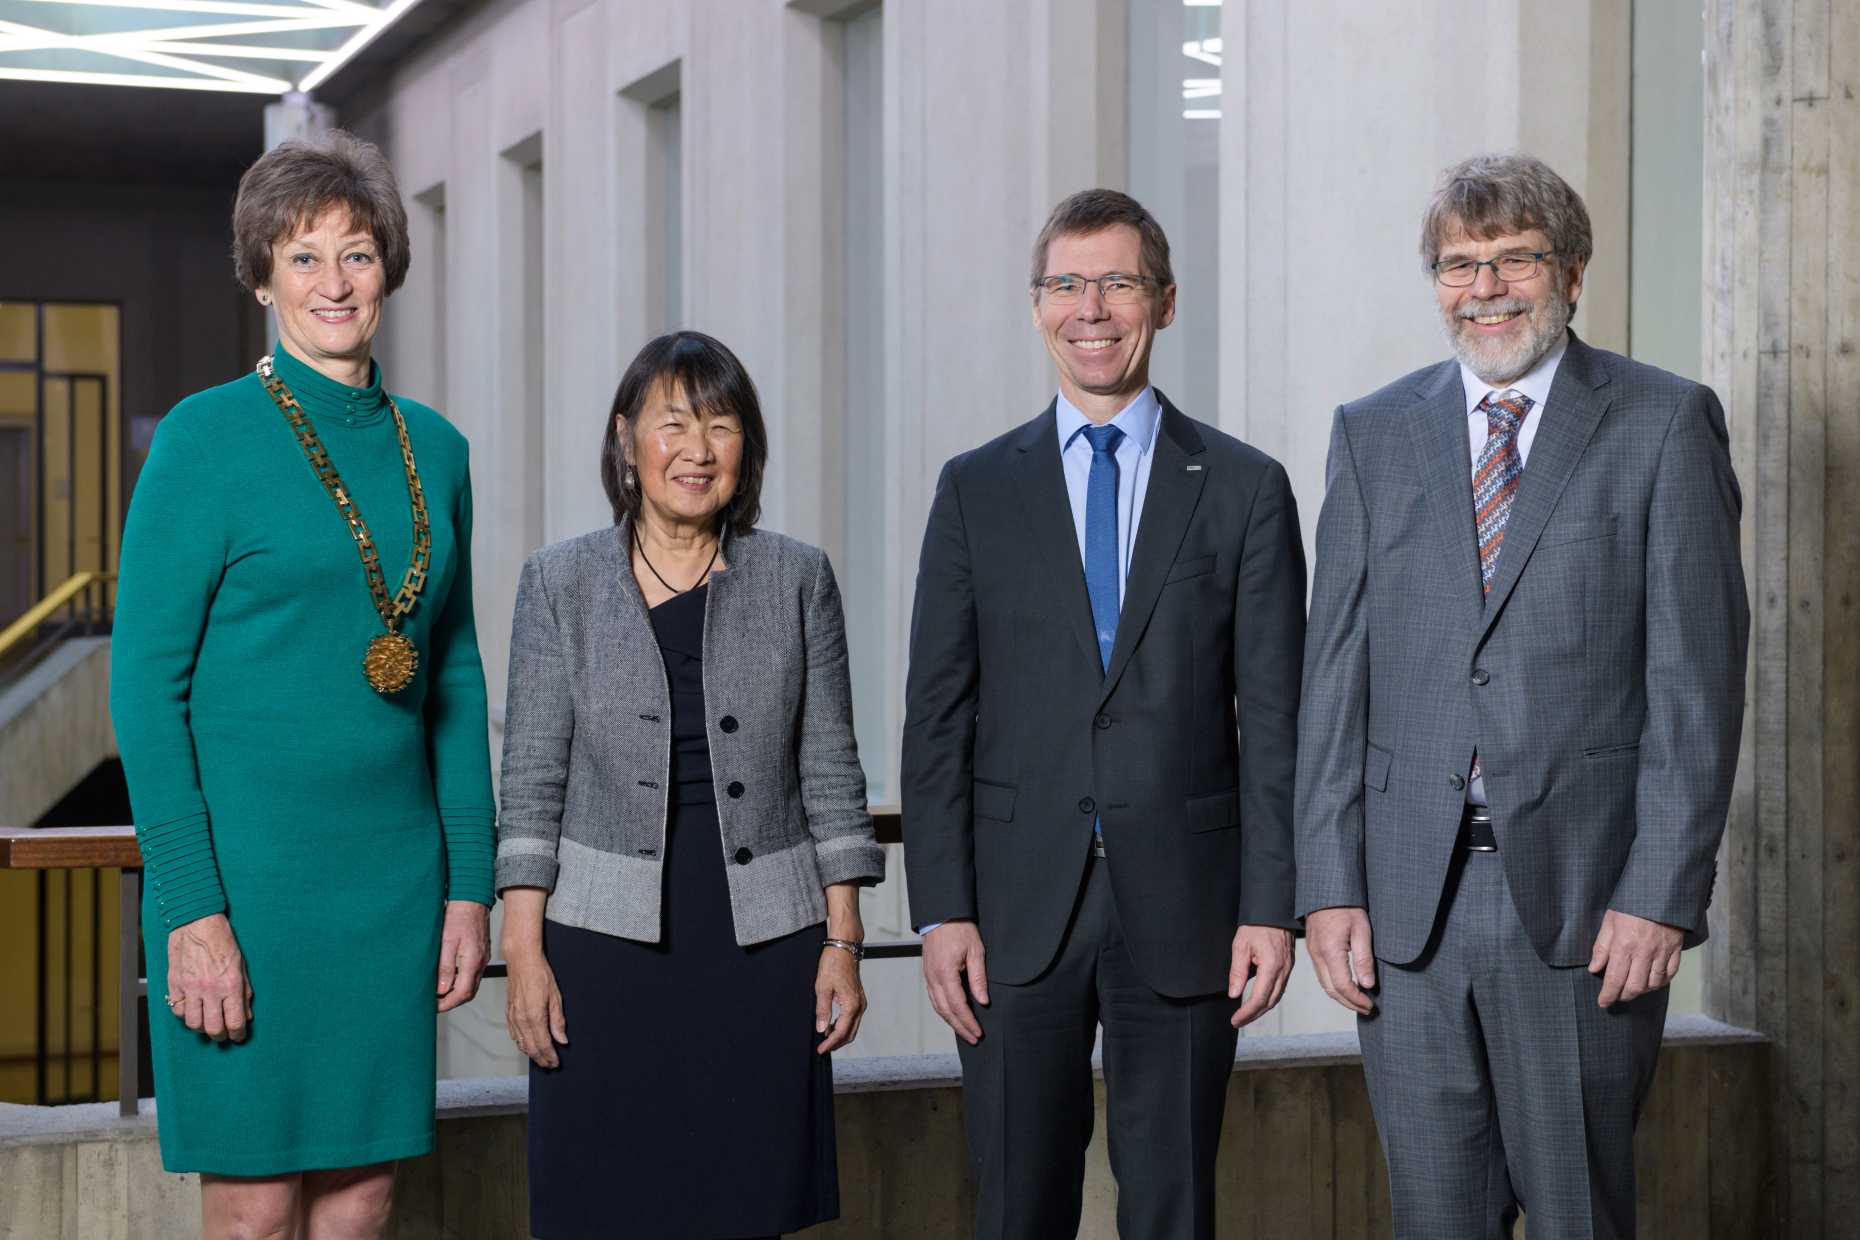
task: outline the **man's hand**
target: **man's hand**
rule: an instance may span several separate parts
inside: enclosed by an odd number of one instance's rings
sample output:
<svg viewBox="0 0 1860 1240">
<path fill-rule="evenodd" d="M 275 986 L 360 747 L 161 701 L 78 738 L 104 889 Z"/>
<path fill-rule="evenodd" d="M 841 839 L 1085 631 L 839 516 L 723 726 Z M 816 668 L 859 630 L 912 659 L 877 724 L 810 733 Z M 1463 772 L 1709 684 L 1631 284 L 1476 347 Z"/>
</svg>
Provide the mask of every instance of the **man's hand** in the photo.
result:
<svg viewBox="0 0 1860 1240">
<path fill-rule="evenodd" d="M 984 947 L 978 928 L 972 920 L 952 920 L 939 925 L 924 936 L 922 967 L 932 1008 L 957 1034 L 972 1046 L 980 1042 L 982 1029 L 970 1006 L 969 995 L 973 995 L 974 1002 L 985 1006 L 989 1003 Z M 967 991 L 962 980 L 967 973 Z"/>
<path fill-rule="evenodd" d="M 1606 912 L 1588 967 L 1589 973 L 1604 975 L 1598 1005 L 1606 1009 L 1618 1001 L 1630 1001 L 1669 984 L 1680 968 L 1684 933 L 1681 929 L 1611 909 Z"/>
<path fill-rule="evenodd" d="M 1237 1029 L 1247 1025 L 1275 1007 L 1282 997 L 1295 960 L 1294 936 L 1291 931 L 1276 927 L 1243 925 L 1237 930 L 1232 946 L 1228 994 L 1230 999 L 1239 999 L 1246 987 L 1249 975 L 1254 976 L 1252 992 L 1236 1011 L 1230 1023 Z"/>
<path fill-rule="evenodd" d="M 1371 930 L 1366 908 L 1345 906 L 1321 909 L 1309 913 L 1305 920 L 1306 935 L 1313 965 L 1322 988 L 1335 1001 L 1360 1015 L 1369 1015 L 1373 1010 L 1373 1001 L 1366 992 L 1376 985 Z"/>
</svg>

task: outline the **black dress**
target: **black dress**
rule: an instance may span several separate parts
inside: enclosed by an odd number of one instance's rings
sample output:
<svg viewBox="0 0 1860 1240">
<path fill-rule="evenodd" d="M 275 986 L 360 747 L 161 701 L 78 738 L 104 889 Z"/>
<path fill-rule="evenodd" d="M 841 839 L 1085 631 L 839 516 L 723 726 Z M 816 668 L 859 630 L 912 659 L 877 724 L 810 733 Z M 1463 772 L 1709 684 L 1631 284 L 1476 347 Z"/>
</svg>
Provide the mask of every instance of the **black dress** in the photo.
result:
<svg viewBox="0 0 1860 1240">
<path fill-rule="evenodd" d="M 736 944 L 705 727 L 702 644 L 707 586 L 667 600 L 650 612 L 672 692 L 672 784 L 664 863 L 663 942 L 647 944 L 544 921 L 544 948 L 562 993 L 569 1043 L 559 1048 L 560 1068 L 530 1070 L 529 1162 L 532 1230 L 541 1240 L 593 1237 L 650 1240 L 728 1240 L 796 1230 L 838 1217 L 838 1192 L 830 1057 L 815 1053 L 813 989 L 825 927 L 818 925 L 746 949 Z"/>
</svg>

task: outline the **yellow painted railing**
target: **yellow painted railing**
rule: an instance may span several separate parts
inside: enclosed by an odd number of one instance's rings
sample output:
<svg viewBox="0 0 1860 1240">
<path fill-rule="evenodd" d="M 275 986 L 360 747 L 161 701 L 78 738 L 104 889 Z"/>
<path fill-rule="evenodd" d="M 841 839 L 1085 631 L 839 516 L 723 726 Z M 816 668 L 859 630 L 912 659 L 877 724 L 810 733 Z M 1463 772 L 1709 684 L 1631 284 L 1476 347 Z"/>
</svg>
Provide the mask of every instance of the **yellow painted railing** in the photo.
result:
<svg viewBox="0 0 1860 1240">
<path fill-rule="evenodd" d="M 95 586 L 100 586 L 114 578 L 113 574 L 86 571 L 73 575 L 17 619 L 0 632 L 0 659 L 4 659 L 15 647 L 23 643 L 46 621 L 56 613 Z"/>
</svg>

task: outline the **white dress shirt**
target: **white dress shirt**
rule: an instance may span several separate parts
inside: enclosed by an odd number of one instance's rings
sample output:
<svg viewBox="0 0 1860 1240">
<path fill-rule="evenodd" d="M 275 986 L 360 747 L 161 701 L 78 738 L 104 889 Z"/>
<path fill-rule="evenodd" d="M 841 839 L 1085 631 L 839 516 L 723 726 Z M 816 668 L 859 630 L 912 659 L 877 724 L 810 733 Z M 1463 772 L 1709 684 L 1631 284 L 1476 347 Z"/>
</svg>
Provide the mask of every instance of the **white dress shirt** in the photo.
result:
<svg viewBox="0 0 1860 1240">
<path fill-rule="evenodd" d="M 1480 455 L 1488 437 L 1488 417 L 1478 406 L 1487 396 L 1514 389 L 1534 402 L 1518 431 L 1517 445 L 1521 466 L 1527 464 L 1531 446 L 1544 416 L 1556 371 L 1567 350 L 1568 332 L 1560 341 L 1524 375 L 1511 384 L 1496 388 L 1486 383 L 1462 363 L 1460 369 L 1467 407 L 1470 456 L 1475 474 Z M 1467 803 L 1482 807 L 1489 805 L 1482 776 L 1468 782 Z M 1501 548 L 1499 560 L 1502 566 L 1504 553 Z"/>
<path fill-rule="evenodd" d="M 1153 460 L 1153 449 L 1161 415 L 1160 401 L 1152 387 L 1146 387 L 1109 422 L 1125 434 L 1114 454 L 1117 465 L 1117 533 L 1119 600 L 1121 606 Z M 1061 393 L 1056 400 L 1057 439 L 1082 564 L 1085 558 L 1087 490 L 1093 450 L 1082 430 L 1093 424 Z"/>
</svg>

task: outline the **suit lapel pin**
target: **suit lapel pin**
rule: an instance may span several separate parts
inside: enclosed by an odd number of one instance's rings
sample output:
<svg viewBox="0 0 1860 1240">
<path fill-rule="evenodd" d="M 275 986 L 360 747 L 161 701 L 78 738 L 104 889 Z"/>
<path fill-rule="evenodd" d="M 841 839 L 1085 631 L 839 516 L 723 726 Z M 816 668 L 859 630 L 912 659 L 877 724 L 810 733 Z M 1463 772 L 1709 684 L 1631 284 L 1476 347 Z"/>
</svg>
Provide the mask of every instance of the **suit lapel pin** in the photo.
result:
<svg viewBox="0 0 1860 1240">
<path fill-rule="evenodd" d="M 1190 464 L 1185 466 L 1185 472 L 1200 472 L 1203 467 L 1198 464 Z"/>
</svg>

